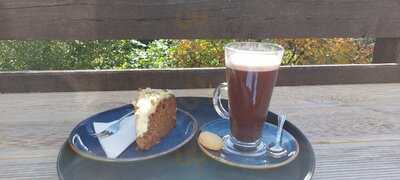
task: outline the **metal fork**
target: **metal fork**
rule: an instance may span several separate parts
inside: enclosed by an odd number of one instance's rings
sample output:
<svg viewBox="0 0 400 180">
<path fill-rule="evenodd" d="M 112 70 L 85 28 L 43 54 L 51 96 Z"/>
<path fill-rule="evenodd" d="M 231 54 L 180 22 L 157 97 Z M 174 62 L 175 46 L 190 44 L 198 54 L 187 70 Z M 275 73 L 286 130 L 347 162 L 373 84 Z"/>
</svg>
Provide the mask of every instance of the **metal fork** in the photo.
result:
<svg viewBox="0 0 400 180">
<path fill-rule="evenodd" d="M 90 134 L 93 136 L 99 138 L 105 138 L 110 136 L 118 132 L 120 129 L 121 124 L 122 120 L 128 117 L 134 113 L 135 112 L 131 111 L 123 116 L 117 120 L 111 125 L 104 130 L 99 133 Z"/>
</svg>

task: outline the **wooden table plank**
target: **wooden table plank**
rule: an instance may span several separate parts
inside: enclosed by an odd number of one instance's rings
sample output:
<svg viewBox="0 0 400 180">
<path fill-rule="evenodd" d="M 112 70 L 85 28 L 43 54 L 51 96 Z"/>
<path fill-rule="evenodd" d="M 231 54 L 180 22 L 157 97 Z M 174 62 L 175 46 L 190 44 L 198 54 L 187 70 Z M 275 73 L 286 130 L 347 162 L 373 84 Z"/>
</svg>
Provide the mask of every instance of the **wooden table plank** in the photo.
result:
<svg viewBox="0 0 400 180">
<path fill-rule="evenodd" d="M 334 180 L 361 179 L 365 180 L 372 179 L 377 180 L 400 179 L 399 175 L 400 173 L 400 141 L 378 141 L 374 142 L 370 141 L 369 142 L 349 143 L 321 144 L 314 144 L 313 146 L 316 152 L 317 166 L 316 174 L 314 179 L 329 180 Z"/>
<path fill-rule="evenodd" d="M 271 111 L 282 111 L 288 114 L 289 120 L 302 129 L 313 144 L 317 158 L 317 171 L 314 179 L 400 179 L 400 125 L 399 121 L 400 113 L 400 84 L 368 84 L 364 85 L 307 86 L 287 87 L 277 87 L 272 100 Z M 18 94 L 0 94 L 0 179 L 32 179 L 37 180 L 57 179 L 55 164 L 58 151 L 73 126 L 86 117 L 97 112 L 128 103 L 136 96 L 135 92 L 129 91 L 109 91 L 105 92 L 44 93 Z M 211 96 L 213 89 L 198 89 L 196 90 L 175 90 L 177 96 Z"/>
</svg>

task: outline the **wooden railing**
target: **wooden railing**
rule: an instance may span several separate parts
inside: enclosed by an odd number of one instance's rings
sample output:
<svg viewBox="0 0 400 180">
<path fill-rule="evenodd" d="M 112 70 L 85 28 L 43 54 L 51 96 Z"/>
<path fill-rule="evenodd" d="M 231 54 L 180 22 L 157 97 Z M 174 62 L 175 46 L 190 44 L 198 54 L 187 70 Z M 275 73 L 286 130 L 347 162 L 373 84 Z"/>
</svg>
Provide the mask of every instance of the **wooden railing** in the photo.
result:
<svg viewBox="0 0 400 180">
<path fill-rule="evenodd" d="M 186 88 L 207 88 L 214 87 L 219 83 L 225 80 L 224 68 L 187 68 L 183 69 L 124 70 L 122 71 L 108 70 L 86 70 L 64 71 L 39 71 L 17 72 L 6 72 L 0 73 L 0 89 L 2 93 L 21 92 L 41 92 L 64 91 L 92 91 L 115 90 L 129 90 L 146 87 L 179 89 Z M 320 65 L 298 66 L 285 66 L 281 67 L 278 81 L 278 85 L 294 86 L 295 85 L 318 85 L 341 84 L 376 83 L 400 83 L 400 66 L 389 63 L 387 64 L 357 65 Z"/>
<path fill-rule="evenodd" d="M 52 0 L 6 0 L 0 2 L 0 39 L 55 39 L 64 40 L 79 39 L 83 40 L 94 39 L 121 39 L 130 38 L 147 39 L 170 38 L 257 38 L 288 37 L 292 38 L 305 37 L 368 37 L 377 38 L 374 53 L 373 62 L 386 64 L 358 65 L 306 66 L 282 67 L 279 85 L 339 84 L 348 83 L 379 83 L 400 82 L 400 69 L 398 64 L 400 60 L 400 4 L 398 0 L 168 0 L 68 0 L 64 1 Z M 171 88 L 192 88 L 211 87 L 224 80 L 223 69 L 219 68 L 200 69 L 146 70 L 111 71 L 56 71 L 0 72 L 0 92 L 75 91 L 98 90 L 124 90 L 147 86 Z"/>
</svg>

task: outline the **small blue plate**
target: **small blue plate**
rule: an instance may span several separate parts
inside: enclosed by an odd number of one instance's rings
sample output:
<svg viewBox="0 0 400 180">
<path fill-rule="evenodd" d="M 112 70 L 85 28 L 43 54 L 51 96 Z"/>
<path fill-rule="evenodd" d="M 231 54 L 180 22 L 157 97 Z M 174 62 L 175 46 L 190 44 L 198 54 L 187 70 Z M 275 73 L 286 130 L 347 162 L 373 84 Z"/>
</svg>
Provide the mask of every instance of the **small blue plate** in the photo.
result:
<svg viewBox="0 0 400 180">
<path fill-rule="evenodd" d="M 127 148 L 121 155 L 114 159 L 107 158 L 105 153 L 97 138 L 90 135 L 94 133 L 93 126 L 93 122 L 111 122 L 123 116 L 128 113 L 133 111 L 133 106 L 129 104 L 94 115 L 78 124 L 72 131 L 68 139 L 69 144 L 72 150 L 84 157 L 94 160 L 110 162 L 131 162 L 149 159 L 161 156 L 174 151 L 183 146 L 193 138 L 198 129 L 198 124 L 194 117 L 186 111 L 177 108 L 176 121 L 176 127 L 172 129 L 168 135 L 161 139 L 160 143 L 147 150 L 138 150 L 135 142 Z"/>
<path fill-rule="evenodd" d="M 210 157 L 216 160 L 225 164 L 237 167 L 252 169 L 270 169 L 280 167 L 286 165 L 291 162 L 296 158 L 299 153 L 299 145 L 295 137 L 290 134 L 287 130 L 283 129 L 282 136 L 282 146 L 288 151 L 288 155 L 280 158 L 274 158 L 269 156 L 267 152 L 264 156 L 260 156 L 255 159 L 251 157 L 247 158 L 238 158 L 238 156 L 232 155 L 224 152 L 224 150 L 215 151 L 204 148 L 198 141 L 198 145 L 203 152 Z M 230 134 L 230 121 L 222 118 L 217 118 L 217 119 L 201 126 L 200 131 L 206 131 L 211 132 L 218 135 L 219 137 L 223 137 Z M 278 130 L 277 126 L 268 122 L 265 122 L 263 128 L 262 135 L 261 139 L 267 146 L 275 141 L 276 135 Z"/>
</svg>

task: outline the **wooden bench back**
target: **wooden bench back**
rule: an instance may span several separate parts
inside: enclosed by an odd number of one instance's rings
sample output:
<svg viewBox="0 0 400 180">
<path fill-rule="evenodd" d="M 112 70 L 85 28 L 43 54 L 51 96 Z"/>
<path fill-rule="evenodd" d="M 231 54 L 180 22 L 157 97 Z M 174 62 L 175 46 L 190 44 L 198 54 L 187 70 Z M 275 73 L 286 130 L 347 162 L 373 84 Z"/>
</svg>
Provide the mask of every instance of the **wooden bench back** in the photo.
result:
<svg viewBox="0 0 400 180">
<path fill-rule="evenodd" d="M 148 39 L 171 38 L 185 39 L 202 38 L 223 38 L 254 39 L 283 37 L 294 38 L 316 37 L 320 38 L 343 37 L 368 37 L 377 38 L 374 54 L 374 63 L 392 63 L 390 64 L 363 65 L 283 67 L 278 84 L 283 85 L 331 84 L 346 83 L 363 83 L 400 82 L 400 67 L 396 64 L 400 59 L 400 4 L 398 0 L 62 0 L 5 0 L 0 2 L 0 39 L 34 40 L 68 40 L 115 39 Z M 223 69 L 185 70 L 141 70 L 119 71 L 64 71 L 16 72 L 0 72 L 0 92 L 76 91 L 133 89 L 146 86 L 186 88 L 196 88 L 211 87 L 224 79 Z M 146 75 L 147 80 L 139 80 Z M 165 77 L 169 78 L 166 84 Z"/>
</svg>

